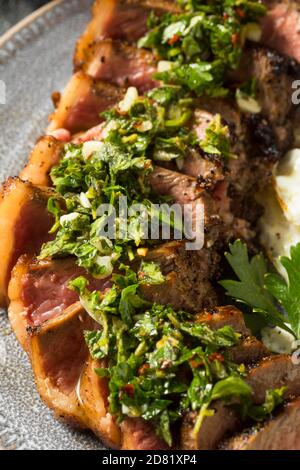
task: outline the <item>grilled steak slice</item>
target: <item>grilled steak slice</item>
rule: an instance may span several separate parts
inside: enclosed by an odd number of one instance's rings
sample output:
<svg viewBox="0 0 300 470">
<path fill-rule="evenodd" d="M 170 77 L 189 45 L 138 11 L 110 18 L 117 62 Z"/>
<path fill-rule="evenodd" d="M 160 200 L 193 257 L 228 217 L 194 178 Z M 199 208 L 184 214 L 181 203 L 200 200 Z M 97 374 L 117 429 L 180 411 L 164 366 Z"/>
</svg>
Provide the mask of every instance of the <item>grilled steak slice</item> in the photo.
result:
<svg viewBox="0 0 300 470">
<path fill-rule="evenodd" d="M 95 369 L 106 365 L 93 361 L 90 357 L 80 380 L 80 391 L 79 396 L 80 402 L 85 412 L 86 420 L 89 426 L 102 440 L 107 446 L 115 448 L 121 448 L 124 450 L 151 450 L 168 449 L 167 445 L 160 439 L 156 435 L 154 430 L 151 425 L 142 419 L 127 418 L 122 422 L 120 427 L 116 422 L 116 419 L 109 414 L 108 409 L 108 396 L 109 392 L 106 378 L 101 378 L 95 373 Z"/>
<path fill-rule="evenodd" d="M 180 171 L 185 174 L 192 177 L 197 179 L 199 186 L 204 189 L 209 189 L 215 186 L 217 182 L 224 180 L 224 166 L 220 160 L 212 158 L 206 155 L 202 156 L 196 151 L 192 149 L 193 150 L 189 151 L 182 163 L 182 167 L 180 167 Z"/>
<path fill-rule="evenodd" d="M 262 43 L 267 45 L 277 50 L 282 53 L 294 58 L 300 62 L 300 32 L 299 23 L 300 7 L 298 1 L 286 0 L 274 1 L 276 0 L 266 0 L 265 2 L 269 10 L 267 15 L 262 20 L 262 26 L 263 30 Z"/>
<path fill-rule="evenodd" d="M 145 285 L 142 289 L 143 294 L 148 301 L 164 304 L 170 304 L 176 309 L 184 309 L 195 313 L 205 306 L 211 306 L 215 304 L 217 300 L 216 294 L 210 282 L 218 268 L 219 256 L 214 250 L 210 250 L 203 248 L 199 251 L 190 251 L 186 250 L 184 242 L 170 242 L 150 251 L 145 259 L 148 261 L 153 261 L 159 264 L 166 279 L 165 283 L 158 286 Z"/>
<path fill-rule="evenodd" d="M 74 136 L 73 137 L 72 142 L 76 144 L 77 144 L 93 140 L 102 140 L 103 136 L 103 128 L 105 123 L 101 123 L 84 132 L 79 133 Z"/>
<path fill-rule="evenodd" d="M 124 40 L 128 42 L 134 42 L 146 33 L 147 29 L 147 20 L 151 12 L 155 12 L 156 14 L 160 15 L 168 11 L 172 12 L 181 11 L 174 1 L 160 0 L 96 0 L 93 7 L 93 19 L 89 24 L 85 32 L 79 40 L 77 44 L 74 61 L 76 68 L 85 62 L 88 51 L 91 44 L 100 39 L 105 39 L 110 38 Z"/>
<path fill-rule="evenodd" d="M 24 182 L 17 178 L 9 178 L 4 184 L 1 189 L 0 210 L 0 223 L 2 228 L 0 236 L 0 251 L 2 266 L 0 277 L 0 305 L 5 306 L 7 301 L 7 289 L 11 271 L 20 256 L 25 253 L 34 254 L 38 253 L 43 243 L 50 240 L 49 230 L 53 224 L 53 219 L 47 210 L 47 202 L 51 193 L 45 189 L 39 189 L 28 182 Z"/>
<path fill-rule="evenodd" d="M 269 390 L 283 387 L 287 387 L 284 397 L 287 399 L 300 395 L 300 370 L 298 366 L 293 364 L 290 356 L 283 355 L 268 357 L 259 362 L 256 366 L 250 369 L 245 379 L 252 388 L 253 392 L 253 400 L 255 404 L 261 404 L 264 402 L 266 393 Z M 206 450 L 215 449 L 218 443 L 226 435 L 239 430 L 243 425 L 238 413 L 218 401 L 211 406 L 216 410 L 213 417 L 206 417 L 198 435 L 194 435 L 193 430 L 197 414 L 192 412 L 187 413 L 183 420 L 181 435 L 182 437 L 182 448 L 193 450 Z M 208 431 L 205 430 L 208 425 Z"/>
<path fill-rule="evenodd" d="M 169 449 L 166 443 L 157 436 L 151 424 L 142 419 L 138 418 L 126 418 L 121 424 L 121 428 L 123 435 L 122 446 L 122 450 L 165 450 Z"/>
<path fill-rule="evenodd" d="M 204 154 L 200 155 L 196 150 L 192 149 L 188 153 L 182 163 L 182 167 L 180 169 L 183 173 L 198 179 L 202 186 L 205 188 L 213 186 L 219 181 L 224 180 L 224 165 L 222 159 L 218 159 L 214 156 Z M 215 115 L 207 110 L 200 107 L 194 111 L 194 120 L 193 129 L 196 133 L 199 140 L 203 140 L 206 136 L 206 131 L 215 116 Z"/>
<path fill-rule="evenodd" d="M 240 344 L 230 349 L 229 354 L 230 359 L 235 363 L 242 364 L 253 364 L 270 355 L 270 353 L 261 341 L 257 340 L 254 336 L 248 336 L 242 340 Z"/>
<path fill-rule="evenodd" d="M 300 71 L 300 65 L 290 58 L 268 48 L 259 46 L 248 47 L 244 52 L 241 65 L 235 75 L 239 80 L 244 81 L 254 76 L 257 81 L 258 100 L 262 107 L 263 113 L 273 125 L 283 125 L 293 108 L 292 97 L 293 90 L 292 83 L 299 75 Z"/>
<path fill-rule="evenodd" d="M 227 99 L 216 99 L 202 98 L 197 101 L 197 108 L 198 108 L 212 115 L 220 114 L 224 123 L 228 125 L 230 133 L 231 139 L 232 152 L 237 158 L 230 159 L 227 165 L 227 181 L 239 191 L 244 193 L 253 186 L 253 182 L 257 178 L 251 174 L 251 171 L 247 157 L 245 147 L 245 128 L 242 115 L 236 104 L 235 100 Z"/>
<path fill-rule="evenodd" d="M 244 336 L 248 336 L 250 333 L 247 327 L 246 327 L 243 315 L 241 311 L 235 307 L 228 305 L 230 306 L 213 307 L 215 308 L 205 309 L 196 315 L 195 321 L 200 323 L 204 323 L 214 330 L 221 328 L 227 325 L 232 326 L 233 329 Z"/>
<path fill-rule="evenodd" d="M 103 120 L 99 114 L 119 102 L 124 94 L 122 90 L 114 86 L 107 83 L 95 80 L 85 74 L 81 70 L 73 75 L 66 88 L 60 100 L 57 108 L 50 118 L 50 124 L 48 128 L 48 133 L 63 128 L 69 130 L 72 134 L 89 129 L 98 124 Z"/>
<path fill-rule="evenodd" d="M 287 398 L 300 395 L 300 369 L 297 365 L 293 364 L 291 357 L 287 355 L 275 355 L 264 359 L 249 371 L 246 380 L 253 390 L 253 399 L 255 403 L 259 404 L 263 402 L 267 390 L 279 388 L 286 386 L 287 390 L 284 397 Z"/>
<path fill-rule="evenodd" d="M 52 167 L 59 162 L 62 153 L 63 147 L 62 143 L 50 136 L 45 136 L 39 139 L 30 156 L 29 161 L 19 175 L 22 180 L 29 181 L 33 184 L 39 186 L 45 186 L 50 187 L 52 183 L 49 174 Z"/>
<path fill-rule="evenodd" d="M 153 191 L 162 196 L 167 196 L 171 198 L 173 203 L 178 204 L 184 207 L 185 215 L 185 229 L 192 229 L 194 233 L 198 232 L 199 238 L 204 235 L 203 230 L 204 228 L 207 243 L 208 239 L 212 245 L 217 240 L 220 234 L 220 226 L 222 222 L 219 215 L 219 208 L 218 201 L 214 199 L 211 195 L 201 187 L 196 179 L 189 176 L 160 167 L 156 167 L 149 177 L 149 181 Z M 226 233 L 225 229 L 222 233 Z"/>
<path fill-rule="evenodd" d="M 201 213 L 197 209 L 203 208 L 205 238 L 204 242 L 212 246 L 218 240 L 223 242 L 231 238 L 232 234 L 232 217 L 229 213 L 229 205 L 225 207 L 224 202 L 227 202 L 227 188 L 226 184 L 222 189 L 219 185 L 212 193 L 208 191 L 203 186 L 203 181 L 184 174 L 160 167 L 156 167 L 149 177 L 149 181 L 153 191 L 159 195 L 171 197 L 173 203 L 184 206 L 190 225 L 194 232 L 198 231 L 199 223 L 197 219 Z M 222 194 L 220 200 L 220 190 Z"/>
<path fill-rule="evenodd" d="M 240 421 L 236 412 L 223 404 L 223 403 L 217 400 L 211 407 L 214 411 L 214 415 L 205 418 L 202 425 L 200 432 L 197 434 L 194 433 L 194 428 L 197 416 L 197 412 L 189 412 L 184 416 L 181 428 L 181 435 L 180 448 L 183 450 L 211 450 L 216 449 L 217 445 L 224 436 L 229 433 L 232 433 L 238 429 Z"/>
<path fill-rule="evenodd" d="M 107 366 L 103 362 L 95 361 L 90 357 L 87 362 L 79 382 L 79 400 L 84 410 L 88 426 L 109 448 L 119 448 L 121 445 L 121 435 L 120 428 L 115 419 L 108 411 L 109 404 L 108 399 L 109 392 L 107 378 L 100 377 L 95 373 L 95 369 Z"/>
<path fill-rule="evenodd" d="M 135 86 L 141 94 L 153 88 L 158 84 L 152 77 L 156 69 L 156 60 L 152 53 L 126 44 L 116 40 L 106 39 L 92 44 L 86 55 L 86 60 L 82 66 L 85 73 L 95 79 L 100 80 L 122 87 Z"/>
<path fill-rule="evenodd" d="M 266 171 L 269 167 L 270 171 L 272 168 L 272 164 L 277 162 L 282 154 L 277 143 L 277 137 L 274 131 L 274 129 L 262 114 L 252 114 L 246 116 L 244 120 L 246 127 L 246 142 L 245 144 L 249 158 L 257 158 L 259 162 L 252 160 L 254 165 L 256 165 L 256 169 L 259 170 L 259 165 L 262 166 L 262 171 Z"/>
<path fill-rule="evenodd" d="M 104 290 L 110 286 L 109 280 L 97 280 L 88 276 L 84 269 L 77 266 L 73 258 L 50 261 L 38 261 L 25 254 L 20 258 L 13 271 L 8 293 L 10 301 L 9 310 L 9 315 L 10 321 L 17 337 L 22 346 L 26 349 L 27 333 L 27 329 L 40 327 L 44 322 L 54 318 L 61 314 L 70 306 L 79 300 L 78 295 L 73 291 L 68 288 L 68 283 L 73 279 L 81 275 L 86 276 L 90 281 L 90 286 L 91 290 L 97 289 Z"/>
<path fill-rule="evenodd" d="M 61 315 L 48 321 L 40 328 L 33 331 L 30 337 L 30 357 L 35 377 L 36 384 L 42 400 L 44 401 L 49 408 L 53 409 L 57 416 L 64 419 L 71 424 L 74 424 L 81 427 L 86 427 L 86 419 L 84 410 L 78 399 L 77 392 L 77 385 L 89 354 L 83 335 L 83 330 L 94 329 L 94 322 L 78 303 L 72 306 Z"/>
<path fill-rule="evenodd" d="M 204 192 L 198 184 L 196 179 L 164 168 L 156 167 L 149 177 L 149 180 L 153 191 L 162 196 L 170 196 L 174 201 L 180 204 L 187 204 L 192 202 L 202 196 Z"/>
<path fill-rule="evenodd" d="M 248 429 L 221 444 L 220 448 L 224 450 L 300 450 L 299 425 L 300 427 L 300 399 L 298 398 L 286 405 L 280 414 L 263 424 Z"/>
<path fill-rule="evenodd" d="M 245 50 L 241 65 L 238 71 L 231 75 L 231 79 L 236 83 L 243 83 L 251 77 L 255 77 L 257 84 L 257 98 L 262 107 L 262 114 L 246 115 L 242 121 L 244 132 L 242 139 L 247 157 L 246 162 L 249 169 L 245 168 L 245 175 L 248 175 L 248 181 L 253 182 L 250 173 L 255 176 L 256 180 L 262 182 L 263 188 L 270 178 L 273 165 L 293 144 L 294 139 L 293 130 L 293 123 L 295 111 L 292 101 L 292 84 L 300 72 L 300 66 L 293 60 L 265 47 L 257 46 L 250 46 Z M 250 185 L 245 185 L 246 190 Z"/>
<path fill-rule="evenodd" d="M 223 307 L 218 307 L 205 310 L 197 314 L 195 321 L 207 324 L 213 330 L 221 328 L 224 326 L 229 325 L 233 327 L 235 331 L 240 333 L 242 336 L 241 342 L 236 346 L 229 349 L 229 356 L 233 362 L 251 364 L 255 363 L 270 354 L 269 352 L 262 342 L 251 336 L 249 331 L 245 324 L 244 317 L 240 310 L 233 306 L 225 306 Z"/>
</svg>

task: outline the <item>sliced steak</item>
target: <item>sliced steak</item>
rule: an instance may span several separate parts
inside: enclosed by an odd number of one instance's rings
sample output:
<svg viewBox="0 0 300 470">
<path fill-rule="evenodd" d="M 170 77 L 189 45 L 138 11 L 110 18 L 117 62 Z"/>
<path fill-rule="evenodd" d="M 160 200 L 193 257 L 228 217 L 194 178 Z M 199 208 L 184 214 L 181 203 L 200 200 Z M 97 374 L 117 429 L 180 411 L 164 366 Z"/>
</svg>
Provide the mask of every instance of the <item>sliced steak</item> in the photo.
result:
<svg viewBox="0 0 300 470">
<path fill-rule="evenodd" d="M 288 399 L 300 395 L 300 370 L 298 366 L 293 364 L 290 356 L 282 355 L 268 357 L 259 362 L 257 365 L 250 369 L 245 379 L 248 384 L 252 387 L 253 393 L 253 400 L 255 404 L 262 404 L 265 399 L 266 391 L 287 386 L 284 398 Z M 218 401 L 211 406 L 215 411 L 214 417 L 206 417 L 199 433 L 196 436 L 193 431 L 197 414 L 193 412 L 187 413 L 183 420 L 181 435 L 182 437 L 182 448 L 193 450 L 208 450 L 215 449 L 219 441 L 224 438 L 226 434 L 232 434 L 245 426 L 238 413 L 227 407 L 221 402 Z M 208 431 L 205 430 L 207 425 Z"/>
<path fill-rule="evenodd" d="M 79 303 L 72 306 L 61 315 L 53 319 L 46 322 L 41 328 L 33 331 L 30 337 L 30 345 L 29 350 L 37 388 L 43 401 L 55 412 L 58 417 L 63 418 L 69 423 L 82 427 L 86 427 L 86 417 L 82 406 L 77 395 L 77 385 L 87 360 L 89 356 L 89 352 L 84 339 L 83 334 L 84 330 L 94 329 L 95 325 L 90 316 L 84 311 Z"/>
<path fill-rule="evenodd" d="M 263 343 L 253 336 L 248 336 L 243 339 L 239 345 L 233 347 L 228 351 L 229 357 L 234 363 L 241 364 L 253 364 L 270 355 L 270 353 Z"/>
<path fill-rule="evenodd" d="M 214 415 L 204 418 L 204 420 L 199 433 L 195 434 L 194 429 L 198 413 L 191 411 L 184 416 L 181 428 L 181 434 L 180 449 L 185 450 L 212 450 L 216 449 L 217 445 L 224 436 L 229 433 L 232 433 L 238 429 L 240 422 L 239 418 L 236 412 L 223 404 L 223 403 L 217 400 L 210 408 L 214 410 Z"/>
<path fill-rule="evenodd" d="M 286 405 L 282 411 L 273 418 L 269 420 L 265 423 L 245 430 L 241 433 L 226 441 L 220 445 L 220 449 L 225 450 L 277 450 L 300 450 L 300 439 L 299 435 L 300 417 L 300 399 L 298 398 Z"/>
<path fill-rule="evenodd" d="M 187 204 L 196 200 L 202 196 L 204 192 L 198 184 L 196 179 L 192 177 L 160 167 L 156 167 L 149 177 L 149 181 L 153 191 L 162 196 L 169 196 L 176 202 L 180 204 Z"/>
<path fill-rule="evenodd" d="M 103 121 L 100 113 L 118 103 L 124 94 L 122 90 L 105 82 L 95 80 L 85 74 L 81 70 L 73 75 L 64 92 L 56 110 L 50 118 L 50 124 L 48 128 L 48 132 L 52 132 L 58 129 L 65 128 L 73 134 L 82 131 L 87 130 Z"/>
<path fill-rule="evenodd" d="M 224 166 L 222 162 L 218 159 L 211 157 L 207 155 L 202 156 L 195 149 L 191 149 L 185 157 L 180 168 L 181 172 L 187 175 L 197 179 L 199 186 L 204 189 L 210 189 L 214 187 L 216 183 L 224 179 Z"/>
<path fill-rule="evenodd" d="M 253 114 L 245 116 L 244 120 L 246 131 L 246 136 L 245 145 L 247 154 L 251 160 L 252 166 L 256 165 L 256 178 L 260 167 L 262 172 L 271 171 L 274 163 L 278 161 L 282 153 L 279 148 L 276 134 L 274 129 L 262 114 Z M 256 157 L 258 161 L 254 160 Z M 286 145 L 289 145 L 288 141 Z"/>
<path fill-rule="evenodd" d="M 187 251 L 184 242 L 170 242 L 150 251 L 145 259 L 148 261 L 153 261 L 159 264 L 166 279 L 165 283 L 158 286 L 145 285 L 142 289 L 143 294 L 148 301 L 164 304 L 170 304 L 176 309 L 184 309 L 193 312 L 198 312 L 202 307 L 215 305 L 217 298 L 215 291 L 212 286 L 211 282 L 218 268 L 219 260 L 219 256 L 216 251 L 203 248 L 199 251 Z"/>
<path fill-rule="evenodd" d="M 241 341 L 238 345 L 231 348 L 228 352 L 230 358 L 233 362 L 238 363 L 253 364 L 265 357 L 271 355 L 262 342 L 258 340 L 253 336 L 250 335 L 250 332 L 245 323 L 243 314 L 240 310 L 233 306 L 227 305 L 229 306 L 218 307 L 204 310 L 196 315 L 195 322 L 204 323 L 211 327 L 214 330 L 221 328 L 228 325 L 233 327 L 234 330 L 242 335 Z"/>
<path fill-rule="evenodd" d="M 134 42 L 145 34 L 147 30 L 147 20 L 151 12 L 155 12 L 156 14 L 160 15 L 168 11 L 173 12 L 181 11 L 174 1 L 160 0 L 98 0 L 94 3 L 93 10 L 93 19 L 89 24 L 85 32 L 77 43 L 74 61 L 76 68 L 85 62 L 89 47 L 97 40 L 110 38 L 115 39 L 124 40 L 128 42 Z"/>
<path fill-rule="evenodd" d="M 2 229 L 0 235 L 0 250 L 2 265 L 0 276 L 0 305 L 6 306 L 7 298 L 7 289 L 12 269 L 20 256 L 25 253 L 34 254 L 38 254 L 43 243 L 50 240 L 49 230 L 52 226 L 54 221 L 47 209 L 47 202 L 52 193 L 45 189 L 39 189 L 28 182 L 24 182 L 18 178 L 10 178 L 1 186 L 0 203 L 0 222 Z"/>
<path fill-rule="evenodd" d="M 299 366 L 293 363 L 291 357 L 287 355 L 275 355 L 266 358 L 259 362 L 255 367 L 251 368 L 247 376 L 246 380 L 253 390 L 253 399 L 255 403 L 259 404 L 264 401 L 266 391 L 272 389 L 279 388 L 286 386 L 287 390 L 284 396 L 286 398 L 300 395 L 300 370 Z"/>
<path fill-rule="evenodd" d="M 257 83 L 257 98 L 262 107 L 262 111 L 265 117 L 274 125 L 283 125 L 293 108 L 292 97 L 293 90 L 292 85 L 293 81 L 300 76 L 300 65 L 294 60 L 273 50 L 266 47 L 256 45 L 247 47 L 244 51 L 241 63 L 239 69 L 231 75 L 231 79 L 236 83 L 243 83 L 251 78 L 255 78 Z"/>
<path fill-rule="evenodd" d="M 228 325 L 232 327 L 235 331 L 247 337 L 250 333 L 248 329 L 245 324 L 244 317 L 241 311 L 234 306 L 228 305 L 230 306 L 213 307 L 215 308 L 205 309 L 196 315 L 195 321 L 200 323 L 204 323 L 214 330 L 221 328 Z"/>
<path fill-rule="evenodd" d="M 92 44 L 88 51 L 85 62 L 82 67 L 85 73 L 95 79 L 104 81 L 117 86 L 122 87 L 135 86 L 141 94 L 158 85 L 152 77 L 156 70 L 156 60 L 152 53 L 126 44 L 120 41 L 115 41 L 107 39 Z"/>
<path fill-rule="evenodd" d="M 225 212 L 216 191 L 210 192 L 206 190 L 200 180 L 184 174 L 160 167 L 156 167 L 149 177 L 149 181 L 153 191 L 161 196 L 166 196 L 171 198 L 171 203 L 183 206 L 185 210 L 186 220 L 195 233 L 199 230 L 203 230 L 200 224 L 204 223 L 204 243 L 208 246 L 212 246 L 217 240 L 221 241 L 228 240 L 230 228 L 227 223 Z M 227 186 L 222 193 L 222 197 L 227 195 Z M 201 218 L 203 214 L 204 219 L 199 221 L 199 215 Z"/>
<path fill-rule="evenodd" d="M 90 286 L 91 290 L 97 289 L 104 290 L 110 286 L 109 280 L 104 280 L 100 281 L 90 277 L 83 268 L 78 267 L 73 258 L 64 259 L 52 261 L 38 261 L 29 256 L 24 255 L 20 258 L 13 271 L 8 294 L 10 302 L 9 309 L 9 315 L 10 321 L 17 337 L 22 346 L 26 349 L 27 335 L 27 330 L 34 330 L 40 327 L 43 323 L 60 315 L 70 306 L 79 300 L 78 294 L 68 288 L 68 283 L 73 279 L 81 275 L 83 275 L 90 280 Z"/>
<path fill-rule="evenodd" d="M 113 417 L 109 412 L 109 399 L 108 401 L 109 394 L 108 379 L 105 377 L 100 377 L 95 373 L 95 369 L 108 366 L 103 359 L 100 363 L 100 361 L 96 361 L 89 357 L 80 379 L 79 392 L 79 400 L 84 410 L 88 427 L 101 439 L 104 444 L 110 448 L 119 448 L 121 445 L 121 432 L 116 417 Z"/>
<path fill-rule="evenodd" d="M 263 32 L 261 41 L 262 43 L 271 47 L 282 53 L 294 58 L 300 62 L 300 6 L 298 1 L 286 0 L 281 0 L 277 1 L 273 0 L 266 0 L 265 2 L 268 8 L 268 14 L 261 20 Z"/>
<path fill-rule="evenodd" d="M 39 326 L 47 320 L 61 313 L 69 306 L 79 300 L 78 294 L 68 287 L 69 282 L 79 276 L 86 276 L 90 282 L 89 287 L 91 291 L 97 289 L 102 291 L 111 287 L 110 279 L 98 280 L 88 275 L 84 268 L 78 266 L 73 258 L 67 258 L 62 260 L 44 261 L 34 262 L 28 266 L 28 271 L 22 279 L 22 298 L 24 306 L 27 310 L 27 317 L 28 325 L 35 327 Z"/>
<path fill-rule="evenodd" d="M 74 144 L 79 144 L 85 142 L 93 140 L 102 140 L 103 138 L 103 130 L 105 123 L 105 122 L 99 124 L 84 132 L 81 132 L 73 136 L 72 142 L 76 143 Z"/>
<path fill-rule="evenodd" d="M 39 186 L 45 186 L 50 187 L 52 183 L 49 175 L 51 168 L 59 162 L 63 151 L 63 144 L 52 136 L 44 136 L 38 140 L 29 158 L 29 161 L 19 175 L 22 180 L 29 181 L 33 184 Z"/>
<path fill-rule="evenodd" d="M 122 450 L 165 450 L 170 449 L 165 442 L 157 436 L 151 424 L 140 418 L 126 418 L 121 424 L 122 435 L 123 439 L 122 446 Z"/>
</svg>

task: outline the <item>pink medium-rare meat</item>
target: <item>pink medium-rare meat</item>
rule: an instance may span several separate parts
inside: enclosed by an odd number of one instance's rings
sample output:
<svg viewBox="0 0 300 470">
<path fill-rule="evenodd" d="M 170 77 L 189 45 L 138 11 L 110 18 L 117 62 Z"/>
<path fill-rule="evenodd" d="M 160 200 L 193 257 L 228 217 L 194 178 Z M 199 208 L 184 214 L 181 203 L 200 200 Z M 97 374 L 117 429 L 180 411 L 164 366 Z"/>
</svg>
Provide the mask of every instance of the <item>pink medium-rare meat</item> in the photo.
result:
<svg viewBox="0 0 300 470">
<path fill-rule="evenodd" d="M 32 330 L 28 338 L 28 351 L 32 363 L 36 385 L 42 400 L 54 411 L 59 418 L 63 418 L 69 423 L 83 428 L 87 427 L 87 421 L 84 409 L 78 395 L 78 384 L 89 356 L 88 349 L 84 339 L 83 331 L 96 328 L 90 316 L 82 308 L 78 303 L 73 305 L 62 314 L 46 322 L 38 329 Z"/>
<path fill-rule="evenodd" d="M 156 70 L 156 60 L 152 53 L 126 44 L 120 41 L 108 39 L 93 43 L 89 49 L 84 63 L 82 68 L 86 74 L 95 79 L 104 81 L 117 86 L 122 87 L 134 86 L 138 89 L 140 93 L 144 93 L 159 84 L 152 78 Z"/>
<path fill-rule="evenodd" d="M 50 240 L 49 230 L 53 224 L 53 218 L 47 210 L 47 203 L 50 193 L 47 189 L 41 189 L 34 187 L 31 183 L 22 181 L 18 178 L 9 178 L 3 185 L 1 189 L 0 210 L 0 224 L 2 228 L 0 236 L 0 250 L 2 266 L 0 277 L 0 304 L 5 307 L 7 300 L 7 288 L 10 277 L 11 271 L 19 257 L 25 253 L 37 255 L 43 243 Z"/>
<path fill-rule="evenodd" d="M 157 436 L 151 424 L 140 418 L 126 418 L 121 425 L 121 429 L 123 434 L 122 450 L 166 450 L 169 448 L 165 442 Z"/>
<path fill-rule="evenodd" d="M 180 10 L 175 2 L 164 0 L 96 0 L 93 7 L 93 17 L 86 30 L 77 43 L 74 60 L 75 67 L 79 67 L 85 62 L 89 49 L 94 42 L 100 39 L 118 39 L 129 42 L 134 42 L 145 34 L 147 30 L 147 20 L 152 10 L 159 15 L 168 11 L 175 12 Z"/>
<path fill-rule="evenodd" d="M 290 0 L 272 1 L 267 0 L 268 14 L 261 20 L 263 33 L 261 42 L 275 49 L 281 53 L 294 58 L 300 62 L 300 7 L 299 2 Z"/>
<path fill-rule="evenodd" d="M 79 300 L 78 294 L 69 288 L 68 285 L 74 278 L 81 276 L 86 276 L 90 281 L 90 289 L 105 290 L 111 286 L 110 280 L 105 279 L 100 281 L 88 275 L 84 269 L 76 265 L 74 258 L 68 258 L 68 259 L 48 261 L 41 261 L 30 265 L 27 273 L 22 280 L 22 298 L 24 306 L 27 310 L 27 320 L 29 325 L 34 326 L 38 326 L 42 324 L 47 320 L 56 316 L 63 312 L 67 307 Z"/>
<path fill-rule="evenodd" d="M 114 105 L 120 101 L 124 93 L 121 89 L 102 81 L 95 80 L 81 71 L 73 75 L 64 92 L 55 111 L 50 117 L 50 123 L 47 132 L 52 133 L 58 129 L 62 128 L 67 130 L 72 134 L 87 130 L 103 121 L 101 113 Z"/>
<path fill-rule="evenodd" d="M 45 322 L 57 317 L 73 304 L 79 301 L 78 295 L 72 290 L 67 287 L 71 280 L 82 275 L 86 277 L 90 282 L 89 286 L 91 290 L 97 289 L 103 291 L 111 286 L 109 279 L 97 280 L 88 275 L 84 269 L 77 266 L 73 258 L 64 259 L 39 261 L 27 255 L 23 255 L 18 261 L 12 273 L 8 291 L 8 296 L 10 300 L 9 311 L 9 317 L 14 330 L 17 337 L 22 346 L 26 349 L 27 339 L 27 328 L 35 329 L 41 327 Z"/>
</svg>

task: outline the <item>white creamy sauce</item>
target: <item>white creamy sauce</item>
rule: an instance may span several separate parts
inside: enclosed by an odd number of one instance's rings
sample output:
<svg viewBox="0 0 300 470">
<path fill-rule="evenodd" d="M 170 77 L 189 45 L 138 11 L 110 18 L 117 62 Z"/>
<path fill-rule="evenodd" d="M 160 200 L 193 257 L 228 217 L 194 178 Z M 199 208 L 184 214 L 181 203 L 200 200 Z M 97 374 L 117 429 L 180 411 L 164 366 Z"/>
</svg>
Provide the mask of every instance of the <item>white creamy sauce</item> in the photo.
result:
<svg viewBox="0 0 300 470">
<path fill-rule="evenodd" d="M 290 150 L 277 166 L 274 171 L 273 187 L 263 194 L 263 203 L 265 207 L 265 213 L 260 222 L 261 236 L 261 241 L 278 270 L 287 279 L 286 273 L 279 261 L 280 256 L 290 256 L 290 247 L 297 245 L 300 241 L 300 148 Z M 274 352 L 283 353 L 290 353 L 294 350 L 292 344 L 294 340 L 293 336 L 277 327 L 275 328 L 266 328 L 262 330 L 262 338 L 265 345 Z"/>
<path fill-rule="evenodd" d="M 260 222 L 261 234 L 261 242 L 265 247 L 270 257 L 278 267 L 278 258 L 281 256 L 290 256 L 290 247 L 300 242 L 300 149 L 294 149 L 287 154 L 276 168 L 274 172 L 274 185 L 263 196 L 263 203 L 265 207 L 265 213 Z"/>
<path fill-rule="evenodd" d="M 273 327 L 275 328 L 268 327 L 264 327 L 261 332 L 263 342 L 268 349 L 273 352 L 281 354 L 291 354 L 297 347 L 294 336 L 285 330 L 279 327 Z"/>
</svg>

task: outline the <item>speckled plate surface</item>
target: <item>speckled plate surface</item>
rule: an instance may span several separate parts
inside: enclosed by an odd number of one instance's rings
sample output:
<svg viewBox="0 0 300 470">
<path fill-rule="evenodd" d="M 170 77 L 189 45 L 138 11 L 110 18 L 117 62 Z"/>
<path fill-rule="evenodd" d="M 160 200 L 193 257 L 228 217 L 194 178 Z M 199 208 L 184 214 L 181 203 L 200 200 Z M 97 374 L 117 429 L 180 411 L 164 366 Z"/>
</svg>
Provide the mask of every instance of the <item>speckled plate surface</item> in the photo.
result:
<svg viewBox="0 0 300 470">
<path fill-rule="evenodd" d="M 17 175 L 27 159 L 30 150 L 47 125 L 47 116 L 52 111 L 51 94 L 53 90 L 62 90 L 72 72 L 72 58 L 75 42 L 83 30 L 90 16 L 91 0 L 57 0 L 33 14 L 0 38 L 0 176 L 2 182 L 8 175 Z M 78 432 L 57 421 L 50 410 L 42 404 L 35 387 L 29 361 L 15 339 L 8 322 L 6 312 L 0 309 L 0 449 L 102 449 L 101 443 L 90 434 Z"/>
</svg>

